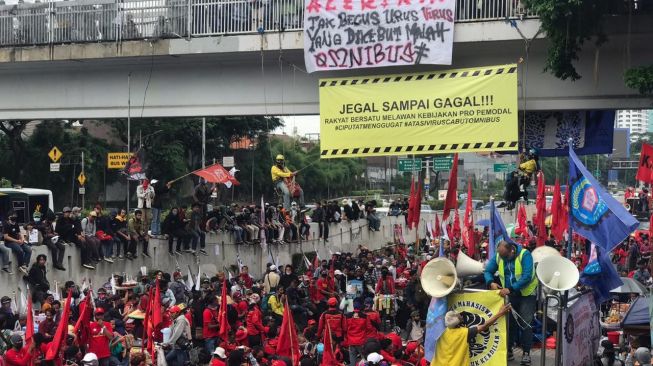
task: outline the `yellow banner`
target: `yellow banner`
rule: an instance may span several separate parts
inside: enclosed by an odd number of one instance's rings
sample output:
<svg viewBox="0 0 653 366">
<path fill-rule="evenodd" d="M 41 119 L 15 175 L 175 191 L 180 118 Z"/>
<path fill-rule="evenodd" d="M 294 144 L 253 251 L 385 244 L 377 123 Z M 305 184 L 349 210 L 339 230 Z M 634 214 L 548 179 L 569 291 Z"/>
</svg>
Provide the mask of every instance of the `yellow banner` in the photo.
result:
<svg viewBox="0 0 653 366">
<path fill-rule="evenodd" d="M 126 164 L 129 159 L 133 154 L 125 152 L 119 152 L 115 153 L 107 153 L 107 169 L 124 169 Z"/>
<path fill-rule="evenodd" d="M 507 357 L 507 328 L 506 315 L 498 320 L 490 329 L 487 333 L 479 333 L 476 337 L 470 344 L 471 361 L 470 366 L 489 366 L 498 365 L 505 366 Z M 479 292 L 450 295 L 448 299 L 448 309 L 468 313 L 463 316 L 464 322 L 466 327 L 482 324 L 494 314 L 499 311 L 505 301 L 502 297 L 498 295 L 498 291 L 485 291 Z"/>
<path fill-rule="evenodd" d="M 518 121 L 517 64 L 421 73 L 345 78 L 319 79 L 321 157 L 328 158 L 450 153 L 455 152 L 516 151 L 518 147 Z"/>
</svg>

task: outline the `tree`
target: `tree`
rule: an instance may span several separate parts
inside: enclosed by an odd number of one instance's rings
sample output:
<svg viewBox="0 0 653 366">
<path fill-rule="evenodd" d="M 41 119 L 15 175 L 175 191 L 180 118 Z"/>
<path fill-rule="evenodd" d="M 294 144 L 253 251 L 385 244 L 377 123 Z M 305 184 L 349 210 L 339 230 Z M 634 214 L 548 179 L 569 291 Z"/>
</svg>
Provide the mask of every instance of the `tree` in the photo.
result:
<svg viewBox="0 0 653 366">
<path fill-rule="evenodd" d="M 5 139 L 4 140 L 11 152 L 11 157 L 7 162 L 10 168 L 7 174 L 13 181 L 21 181 L 25 166 L 24 164 L 25 160 L 25 144 L 23 140 L 23 133 L 29 121 L 4 121 L 0 123 L 0 129 L 4 134 Z"/>
</svg>

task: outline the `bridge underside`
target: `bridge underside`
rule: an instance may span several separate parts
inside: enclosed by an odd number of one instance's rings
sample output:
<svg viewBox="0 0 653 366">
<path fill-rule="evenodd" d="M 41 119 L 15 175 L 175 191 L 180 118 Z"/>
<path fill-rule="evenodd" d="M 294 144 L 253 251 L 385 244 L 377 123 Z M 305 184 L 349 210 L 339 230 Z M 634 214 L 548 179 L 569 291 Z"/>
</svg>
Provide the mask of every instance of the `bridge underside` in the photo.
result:
<svg viewBox="0 0 653 366">
<path fill-rule="evenodd" d="M 66 45 L 40 48 L 0 50 L 0 119 L 66 119 L 91 118 L 160 117 L 226 115 L 274 115 L 319 114 L 318 77 L 353 75 L 351 72 L 308 74 L 304 72 L 301 32 L 287 32 L 282 35 L 213 37 L 188 40 L 179 39 L 125 44 L 118 51 L 113 44 Z M 543 72 L 547 41 L 541 38 L 534 41 L 527 58 L 523 39 L 513 36 L 508 39 L 495 37 L 480 25 L 458 30 L 457 41 L 454 46 L 453 65 L 445 67 L 431 66 L 412 67 L 409 71 L 419 71 L 513 63 L 524 60 L 520 66 L 520 109 L 534 110 L 605 109 L 651 108 L 651 100 L 624 86 L 623 73 L 628 66 L 636 66 L 653 60 L 653 49 L 648 32 L 624 36 L 611 36 L 609 42 L 598 48 L 590 45 L 584 49 L 577 67 L 583 78 L 575 82 L 559 80 Z M 407 72 L 406 67 L 357 71 L 356 74 L 386 74 Z M 495 26 L 511 27 L 501 21 Z M 537 28 L 530 28 L 530 33 L 534 34 Z"/>
</svg>

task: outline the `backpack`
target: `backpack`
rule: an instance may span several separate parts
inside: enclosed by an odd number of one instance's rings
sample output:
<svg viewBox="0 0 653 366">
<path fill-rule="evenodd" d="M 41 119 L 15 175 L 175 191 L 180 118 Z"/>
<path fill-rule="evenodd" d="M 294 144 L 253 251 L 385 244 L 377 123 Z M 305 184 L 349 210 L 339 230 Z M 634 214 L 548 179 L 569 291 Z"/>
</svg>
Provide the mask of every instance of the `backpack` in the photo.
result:
<svg viewBox="0 0 653 366">
<path fill-rule="evenodd" d="M 269 300 L 271 296 L 275 295 L 275 292 L 271 292 L 271 293 L 265 295 L 262 300 L 260 306 L 260 308 L 263 314 L 267 314 L 271 311 L 269 303 Z"/>
</svg>

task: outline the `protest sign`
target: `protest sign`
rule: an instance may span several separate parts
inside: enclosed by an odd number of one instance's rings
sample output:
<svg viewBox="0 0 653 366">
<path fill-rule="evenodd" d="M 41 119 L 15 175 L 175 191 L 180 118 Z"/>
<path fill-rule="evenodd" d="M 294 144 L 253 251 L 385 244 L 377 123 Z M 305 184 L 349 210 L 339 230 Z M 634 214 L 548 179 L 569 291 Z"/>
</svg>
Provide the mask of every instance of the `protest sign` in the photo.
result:
<svg viewBox="0 0 653 366">
<path fill-rule="evenodd" d="M 479 68 L 408 74 L 329 79 L 321 79 L 319 84 L 320 102 L 321 157 L 326 158 L 356 157 L 463 152 L 502 151 L 516 151 L 518 142 L 517 65 L 504 65 Z"/>
<path fill-rule="evenodd" d="M 500 318 L 494 325 L 490 326 L 488 331 L 477 334 L 475 338 L 469 342 L 470 352 L 470 366 L 481 366 L 506 365 L 507 351 L 507 328 L 506 316 Z M 505 300 L 498 294 L 498 291 L 484 291 L 480 292 L 455 294 L 448 297 L 448 305 L 449 309 L 463 314 L 463 322 L 465 327 L 477 326 L 483 324 L 498 311 L 503 305 Z"/>
<path fill-rule="evenodd" d="M 592 361 L 598 347 L 601 336 L 601 331 L 599 319 L 599 311 L 596 306 L 592 293 L 586 293 L 579 298 L 573 305 L 571 305 L 563 311 L 563 326 L 564 336 L 562 343 L 563 365 L 578 366 L 586 365 Z"/>
<path fill-rule="evenodd" d="M 455 13 L 455 0 L 420 0 L 305 0 L 304 17 L 304 50 L 307 72 L 421 64 L 451 64 Z"/>
</svg>

